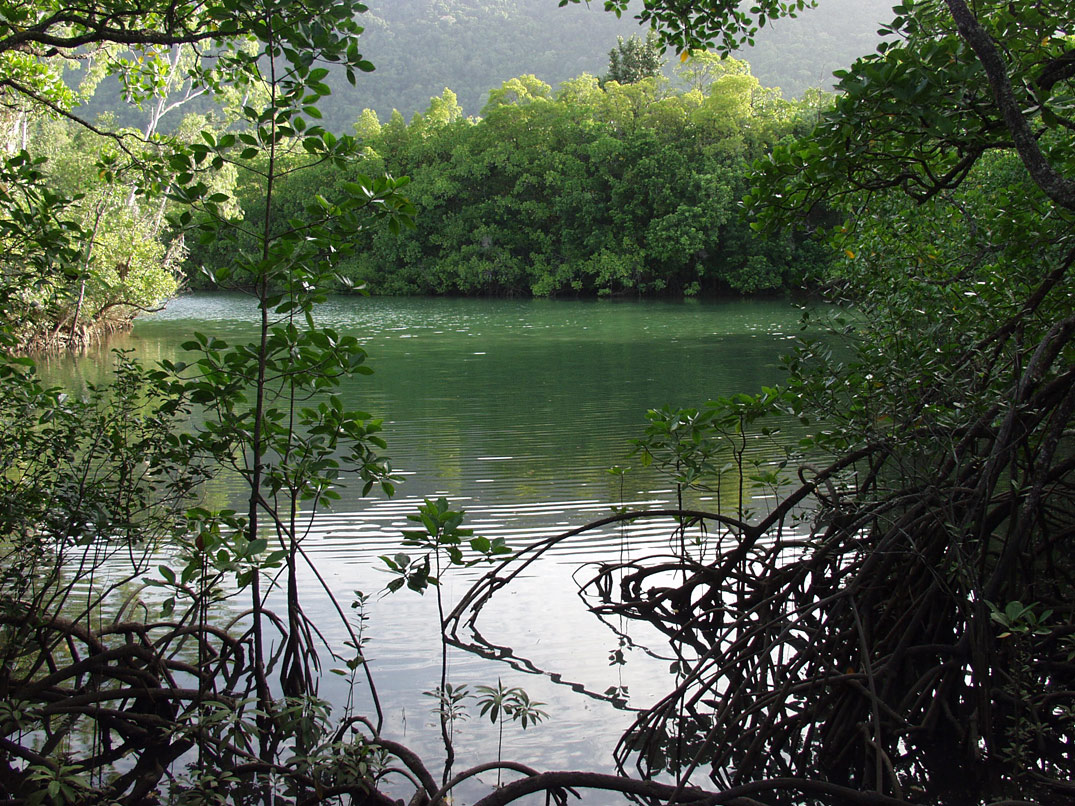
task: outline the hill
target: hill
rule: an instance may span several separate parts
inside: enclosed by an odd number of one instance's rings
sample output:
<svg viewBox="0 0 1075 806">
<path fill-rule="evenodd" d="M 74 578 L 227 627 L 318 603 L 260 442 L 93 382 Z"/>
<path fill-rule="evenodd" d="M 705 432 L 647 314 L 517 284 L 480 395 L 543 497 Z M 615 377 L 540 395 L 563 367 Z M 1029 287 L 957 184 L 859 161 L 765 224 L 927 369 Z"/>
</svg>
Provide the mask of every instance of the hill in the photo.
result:
<svg viewBox="0 0 1075 806">
<path fill-rule="evenodd" d="M 356 88 L 349 85 L 340 74 L 330 81 L 335 93 L 332 104 L 324 110 L 326 127 L 347 133 L 364 108 L 373 109 L 384 122 L 396 108 L 408 119 L 447 87 L 455 91 L 466 115 L 478 115 L 490 90 L 512 77 L 531 73 L 552 86 L 585 72 L 598 75 L 607 69 L 608 51 L 616 45 L 617 37 L 645 33 L 634 20 L 604 12 L 600 2 L 559 7 L 556 0 L 371 0 L 362 21 L 366 29 L 360 44 L 366 57 L 376 65 L 375 72 L 360 76 Z M 747 60 L 763 85 L 780 87 L 787 98 L 796 98 L 808 87 L 831 87 L 831 71 L 848 66 L 855 57 L 876 47 L 878 21 L 889 19 L 891 0 L 826 0 L 819 8 L 804 12 L 799 20 L 781 20 L 760 30 L 755 46 L 736 55 Z M 92 118 L 104 111 L 116 113 L 121 124 L 138 124 L 138 110 L 124 108 L 115 82 L 103 84 L 83 113 Z"/>
<path fill-rule="evenodd" d="M 644 33 L 635 20 L 606 13 L 599 2 L 558 7 L 556 0 L 373 0 L 365 20 L 364 53 L 378 68 L 353 88 L 341 80 L 336 84 L 337 100 L 325 118 L 334 129 L 346 130 L 364 106 L 372 109 L 385 121 L 395 107 L 408 119 L 447 87 L 455 91 L 466 115 L 478 114 L 490 90 L 516 75 L 531 74 L 554 86 L 584 72 L 599 75 L 608 68 L 608 51 L 616 45 L 617 37 Z M 831 73 L 877 45 L 877 23 L 890 17 L 890 0 L 828 0 L 819 7 L 803 14 L 801 20 L 784 20 L 760 30 L 754 47 L 736 55 L 747 60 L 763 86 L 778 86 L 789 99 L 800 96 L 808 87 L 832 87 Z"/>
</svg>

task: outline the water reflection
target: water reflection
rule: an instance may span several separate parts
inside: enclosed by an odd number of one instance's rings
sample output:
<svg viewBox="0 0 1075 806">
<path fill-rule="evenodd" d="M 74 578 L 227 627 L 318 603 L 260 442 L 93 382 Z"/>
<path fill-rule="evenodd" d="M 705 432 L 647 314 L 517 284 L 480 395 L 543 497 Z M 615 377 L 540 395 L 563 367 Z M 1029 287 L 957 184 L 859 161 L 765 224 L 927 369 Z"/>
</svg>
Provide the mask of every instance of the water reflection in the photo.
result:
<svg viewBox="0 0 1075 806">
<path fill-rule="evenodd" d="M 784 302 L 643 303 L 336 298 L 322 308 L 320 320 L 363 341 L 376 374 L 347 381 L 344 404 L 384 418 L 390 457 L 405 480 L 395 500 L 357 498 L 357 489 L 347 487 L 333 511 L 318 513 L 305 546 L 335 596 L 346 604 L 357 591 L 376 593 L 388 582 L 377 556 L 398 551 L 401 530 L 424 497 L 446 495 L 477 533 L 519 547 L 607 515 L 613 505 L 660 509 L 676 498 L 667 481 L 637 466 L 621 480 L 605 471 L 612 464 L 626 465 L 630 439 L 642 434 L 645 410 L 662 405 L 695 405 L 718 396 L 755 391 L 780 380 L 779 357 L 797 328 L 798 311 Z M 670 552 L 671 529 L 667 522 L 640 522 L 625 526 L 611 525 L 557 546 L 515 580 L 480 622 L 484 653 L 452 652 L 449 672 L 456 683 L 522 685 L 532 697 L 546 702 L 552 719 L 536 728 L 506 736 L 505 756 L 523 758 L 534 767 L 612 771 L 612 747 L 631 721 L 631 709 L 651 704 L 667 690 L 669 662 L 664 637 L 644 624 L 605 624 L 586 611 L 572 575 L 581 565 Z M 441 751 L 431 699 L 418 695 L 438 685 L 440 661 L 435 600 L 405 592 L 370 600 L 367 651 L 387 717 L 385 732 L 433 760 Z M 175 358 L 195 330 L 233 342 L 252 338 L 255 304 L 247 296 L 198 294 L 177 300 L 161 313 L 139 321 L 133 333 L 112 343 L 146 361 Z M 319 619 L 328 642 L 341 649 L 348 635 L 331 611 L 319 580 L 309 571 L 300 579 L 306 610 Z M 458 757 L 480 762 L 495 754 L 495 727 L 475 717 L 455 727 Z M 99 381 L 106 373 L 107 360 L 50 363 L 44 372 L 73 386 Z M 454 602 L 483 572 L 479 567 L 446 575 L 443 588 L 448 601 Z M 326 674 L 321 694 L 342 703 L 347 698 L 347 679 Z M 772 442 L 753 440 L 746 458 L 764 461 L 779 455 Z M 702 508 L 728 511 L 735 499 L 706 495 L 691 501 Z M 222 502 L 240 488 L 223 480 L 209 495 Z M 356 708 L 371 706 L 360 689 Z"/>
</svg>

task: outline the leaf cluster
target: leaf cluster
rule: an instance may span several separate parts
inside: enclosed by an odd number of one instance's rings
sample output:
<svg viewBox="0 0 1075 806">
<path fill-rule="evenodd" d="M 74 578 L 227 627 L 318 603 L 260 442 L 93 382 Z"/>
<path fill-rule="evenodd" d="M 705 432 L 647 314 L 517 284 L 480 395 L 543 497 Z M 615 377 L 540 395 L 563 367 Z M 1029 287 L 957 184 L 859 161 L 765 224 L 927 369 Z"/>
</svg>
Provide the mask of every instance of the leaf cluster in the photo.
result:
<svg viewBox="0 0 1075 806">
<path fill-rule="evenodd" d="M 978 11 L 974 29 L 988 41 L 1003 43 L 1006 65 L 988 70 L 971 40 L 961 34 L 952 16 L 936 3 L 910 1 L 894 7 L 895 18 L 884 29 L 889 38 L 874 55 L 864 57 L 838 75 L 837 99 L 808 139 L 779 147 L 759 165 L 763 178 L 746 202 L 768 223 L 804 214 L 823 204 L 842 202 L 853 208 L 874 193 L 894 189 L 921 203 L 961 186 L 977 162 L 989 152 L 1017 150 L 1039 184 L 1047 164 L 1070 177 L 1073 166 L 1067 143 L 1071 128 L 1070 31 L 1055 22 L 1064 17 L 1063 3 L 1019 9 L 1004 3 L 989 3 Z M 1005 70 L 1011 96 L 998 105 L 995 82 Z M 1008 123 L 1015 118 L 1023 121 L 1014 131 Z"/>
<path fill-rule="evenodd" d="M 402 552 L 392 556 L 379 557 L 393 577 L 386 586 L 387 592 L 395 592 L 405 585 L 411 590 L 422 593 L 430 586 L 439 586 L 442 569 L 440 563 L 442 553 L 450 567 L 468 567 L 483 562 L 491 562 L 512 552 L 502 538 L 488 538 L 473 535 L 473 530 L 462 527 L 465 511 L 452 510 L 446 498 L 425 499 L 417 514 L 408 515 L 408 520 L 420 524 L 423 528 L 403 531 L 403 546 L 427 551 L 421 557 L 414 557 Z M 477 556 L 467 558 L 464 553 L 464 544 Z M 430 557 L 437 557 L 436 571 L 432 566 Z"/>
</svg>

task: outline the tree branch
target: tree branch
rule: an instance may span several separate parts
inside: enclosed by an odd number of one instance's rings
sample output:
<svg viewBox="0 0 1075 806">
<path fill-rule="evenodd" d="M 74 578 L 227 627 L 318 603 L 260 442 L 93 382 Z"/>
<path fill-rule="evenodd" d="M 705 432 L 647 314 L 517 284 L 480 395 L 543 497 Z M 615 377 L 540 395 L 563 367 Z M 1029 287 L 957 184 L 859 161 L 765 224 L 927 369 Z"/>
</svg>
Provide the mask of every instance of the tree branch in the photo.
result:
<svg viewBox="0 0 1075 806">
<path fill-rule="evenodd" d="M 48 99 L 22 84 L 10 78 L 0 79 L 0 88 L 8 87 L 38 103 L 46 107 L 51 111 L 76 123 L 97 135 L 113 140 L 121 150 L 133 159 L 137 156 L 126 146 L 124 136 L 117 133 L 103 130 L 95 126 L 84 119 L 65 109 L 58 104 Z"/>
<path fill-rule="evenodd" d="M 978 57 L 992 89 L 995 101 L 1012 136 L 1015 148 L 1035 184 L 1053 201 L 1066 209 L 1075 211 L 1075 183 L 1058 172 L 1045 157 L 1017 101 L 1004 63 L 991 37 L 978 21 L 964 0 L 945 0 L 960 35 L 970 46 Z"/>
<path fill-rule="evenodd" d="M 15 32 L 0 40 L 0 53 L 24 49 L 32 45 L 43 45 L 51 48 L 70 50 L 90 44 L 107 42 L 130 46 L 144 44 L 169 45 L 198 42 L 235 36 L 241 33 L 241 27 L 224 28 L 166 29 L 161 30 L 141 29 L 129 29 L 84 18 L 74 13 L 59 13 L 36 26 Z M 80 33 L 65 35 L 51 33 L 52 28 L 69 26 Z M 132 19 L 140 19 L 140 15 L 132 15 Z"/>
</svg>

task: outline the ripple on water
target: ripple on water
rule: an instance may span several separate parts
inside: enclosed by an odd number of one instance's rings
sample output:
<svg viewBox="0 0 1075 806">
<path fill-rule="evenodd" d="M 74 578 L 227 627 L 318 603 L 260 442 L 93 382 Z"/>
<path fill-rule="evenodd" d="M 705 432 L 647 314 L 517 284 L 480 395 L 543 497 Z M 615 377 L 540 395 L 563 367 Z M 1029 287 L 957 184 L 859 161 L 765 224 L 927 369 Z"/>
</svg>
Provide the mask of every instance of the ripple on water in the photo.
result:
<svg viewBox="0 0 1075 806">
<path fill-rule="evenodd" d="M 681 303 L 379 299 L 334 298 L 318 312 L 321 323 L 360 338 L 375 374 L 350 380 L 340 389 L 347 405 L 384 418 L 388 452 L 403 481 L 395 499 L 361 499 L 345 475 L 341 500 L 310 522 L 303 549 L 321 574 L 300 570 L 300 588 L 305 606 L 333 649 L 345 654 L 347 636 L 321 580 L 348 615 L 356 589 L 372 595 L 366 606 L 367 655 L 385 708 L 387 734 L 436 759 L 439 736 L 425 692 L 440 682 L 436 592 L 381 594 L 389 578 L 379 557 L 401 551 L 401 531 L 424 498 L 445 495 L 477 533 L 520 549 L 610 514 L 612 506 L 659 509 L 675 500 L 675 488 L 629 454 L 630 440 L 643 434 L 647 408 L 690 405 L 779 382 L 779 358 L 798 319 L 798 310 L 781 302 Z M 631 708 L 649 704 L 668 688 L 668 653 L 663 638 L 645 625 L 631 625 L 626 666 L 610 665 L 610 653 L 621 647 L 615 629 L 588 613 L 575 583 L 587 565 L 670 552 L 672 523 L 642 519 L 627 525 L 609 525 L 558 544 L 508 587 L 498 592 L 477 624 L 495 650 L 489 658 L 452 650 L 451 677 L 456 683 L 521 685 L 550 711 L 550 721 L 528 731 L 507 731 L 505 755 L 523 757 L 540 768 L 611 769 L 610 748 L 631 720 Z M 175 301 L 163 312 L 139 321 L 133 334 L 119 342 L 149 360 L 179 357 L 179 345 L 196 330 L 234 342 L 251 338 L 254 306 L 244 295 L 196 294 Z M 477 761 L 495 756 L 496 734 L 489 722 L 475 718 L 457 727 L 459 757 Z M 441 593 L 450 605 L 488 569 L 483 564 L 444 573 Z M 746 459 L 765 463 L 779 456 L 779 448 L 760 438 L 747 443 Z M 702 494 L 696 503 L 708 509 L 735 508 L 730 488 Z M 326 674 L 325 695 L 343 702 L 345 681 Z M 241 484 L 222 480 L 214 492 L 221 499 L 241 496 Z M 613 705 L 603 692 L 624 685 L 631 691 L 627 705 Z M 107 362 L 80 365 L 80 377 L 97 378 Z M 621 480 L 605 471 L 611 464 L 634 468 Z M 783 422 L 791 440 L 799 439 L 793 423 Z M 358 707 L 369 707 L 368 695 L 358 691 Z M 704 549 L 712 552 L 717 538 L 709 534 Z"/>
</svg>

